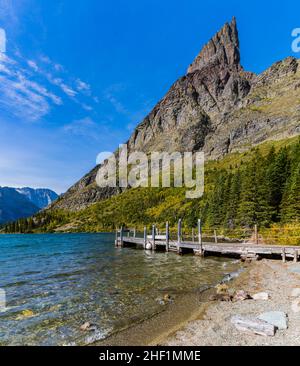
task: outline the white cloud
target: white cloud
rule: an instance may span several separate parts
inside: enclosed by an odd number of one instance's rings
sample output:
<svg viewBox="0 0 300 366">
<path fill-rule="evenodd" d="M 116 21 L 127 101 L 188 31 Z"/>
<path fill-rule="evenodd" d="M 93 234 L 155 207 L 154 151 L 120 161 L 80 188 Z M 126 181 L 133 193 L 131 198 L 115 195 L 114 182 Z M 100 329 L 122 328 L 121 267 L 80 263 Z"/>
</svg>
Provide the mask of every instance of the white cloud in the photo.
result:
<svg viewBox="0 0 300 366">
<path fill-rule="evenodd" d="M 6 33 L 4 29 L 2 28 L 0 28 L 0 51 L 1 53 L 5 53 L 6 51 Z"/>
<path fill-rule="evenodd" d="M 24 119 L 35 121 L 48 114 L 51 108 L 51 104 L 59 105 L 63 104 L 61 98 L 50 91 L 42 85 L 30 79 L 29 74 L 18 62 L 4 55 L 2 55 L 0 59 L 0 106 L 9 113 Z M 35 63 L 27 61 L 27 64 L 32 68 L 34 68 Z"/>
<path fill-rule="evenodd" d="M 58 72 L 60 72 L 64 70 L 63 66 L 60 64 L 54 64 L 54 69 Z"/>
<path fill-rule="evenodd" d="M 90 86 L 89 84 L 79 79 L 77 79 L 76 82 L 76 87 L 78 91 L 90 92 L 91 87 Z"/>
<path fill-rule="evenodd" d="M 87 111 L 92 111 L 93 109 L 94 108 L 89 105 L 83 103 L 82 105 L 81 103 L 82 108 L 86 110 Z"/>
<path fill-rule="evenodd" d="M 37 71 L 38 73 L 39 69 L 37 65 L 36 62 L 32 61 L 33 60 L 28 60 L 27 63 L 36 73 Z"/>
<path fill-rule="evenodd" d="M 92 137 L 96 137 L 97 135 L 97 131 L 98 127 L 96 123 L 89 117 L 85 117 L 85 118 L 77 120 L 65 125 L 63 128 L 64 131 L 75 135 Z"/>
<path fill-rule="evenodd" d="M 47 76 L 49 82 L 58 87 L 68 96 L 71 97 L 75 97 L 77 93 L 74 89 L 66 84 L 62 78 L 57 78 L 53 77 L 53 75 L 49 73 L 44 74 Z"/>
</svg>

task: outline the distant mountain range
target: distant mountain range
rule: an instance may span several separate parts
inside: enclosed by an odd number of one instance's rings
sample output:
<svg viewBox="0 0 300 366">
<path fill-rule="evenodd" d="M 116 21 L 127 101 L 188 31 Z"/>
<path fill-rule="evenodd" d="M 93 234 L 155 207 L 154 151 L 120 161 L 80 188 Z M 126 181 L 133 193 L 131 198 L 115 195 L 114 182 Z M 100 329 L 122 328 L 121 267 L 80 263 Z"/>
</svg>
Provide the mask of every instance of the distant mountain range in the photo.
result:
<svg viewBox="0 0 300 366">
<path fill-rule="evenodd" d="M 33 215 L 42 209 L 46 207 L 58 198 L 58 195 L 53 191 L 49 189 L 35 189 L 27 187 L 22 188 L 0 187 L 0 224 L 18 220 L 16 219 L 28 217 Z"/>
</svg>

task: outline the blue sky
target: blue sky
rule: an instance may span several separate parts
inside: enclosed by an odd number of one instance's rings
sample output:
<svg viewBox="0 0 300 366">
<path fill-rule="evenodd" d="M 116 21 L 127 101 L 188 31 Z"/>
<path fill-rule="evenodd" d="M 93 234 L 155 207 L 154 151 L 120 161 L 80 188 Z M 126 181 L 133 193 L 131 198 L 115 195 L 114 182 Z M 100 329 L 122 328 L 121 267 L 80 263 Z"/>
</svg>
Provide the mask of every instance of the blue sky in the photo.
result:
<svg viewBox="0 0 300 366">
<path fill-rule="evenodd" d="M 187 68 L 202 47 L 225 22 L 236 16 L 240 35 L 242 63 L 246 70 L 261 72 L 273 63 L 290 55 L 300 57 L 291 51 L 292 29 L 300 27 L 300 1 L 273 2 L 253 1 L 249 2 L 231 1 L 163 0 L 64 0 L 0 0 L 0 51 L 6 46 L 6 53 L 0 53 L 0 185 L 43 187 L 52 188 L 60 194 L 94 166 L 97 154 L 102 151 L 112 151 L 129 137 L 133 129 L 167 91 L 173 82 L 185 73 Z"/>
</svg>

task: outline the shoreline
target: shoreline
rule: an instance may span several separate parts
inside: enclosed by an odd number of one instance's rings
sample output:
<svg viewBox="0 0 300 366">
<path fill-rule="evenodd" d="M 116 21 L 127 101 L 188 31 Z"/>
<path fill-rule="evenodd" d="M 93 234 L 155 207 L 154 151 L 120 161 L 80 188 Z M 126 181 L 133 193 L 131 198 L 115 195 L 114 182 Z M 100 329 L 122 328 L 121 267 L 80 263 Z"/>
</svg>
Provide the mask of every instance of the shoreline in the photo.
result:
<svg viewBox="0 0 300 366">
<path fill-rule="evenodd" d="M 251 295 L 261 292 L 267 292 L 271 298 L 267 300 L 254 300 L 228 301 L 212 300 L 212 296 L 216 293 L 216 289 L 212 288 L 199 292 L 184 294 L 173 303 L 166 306 L 166 309 L 150 318 L 114 334 L 103 340 L 92 344 L 102 346 L 250 346 L 254 345 L 275 346 L 284 345 L 289 346 L 300 345 L 300 313 L 293 312 L 291 305 L 296 299 L 290 295 L 294 288 L 300 288 L 300 263 L 288 262 L 284 264 L 277 260 L 263 260 L 242 265 L 243 271 L 236 277 L 226 283 L 229 292 L 243 290 Z M 267 311 L 282 311 L 288 315 L 288 330 L 277 330 L 275 336 L 271 337 L 250 334 L 237 330 L 231 322 L 231 317 L 237 315 L 255 317 Z M 296 272 L 291 272 L 294 267 L 298 268 Z"/>
<path fill-rule="evenodd" d="M 229 290 L 243 290 L 252 295 L 262 292 L 266 292 L 269 296 L 269 300 L 258 300 L 250 299 L 233 302 L 221 301 L 212 301 L 206 310 L 203 318 L 188 323 L 178 331 L 165 338 L 160 345 L 167 346 L 300 346 L 300 295 L 292 297 L 292 293 L 294 289 L 300 290 L 300 263 L 295 263 L 291 261 L 286 263 L 276 260 L 265 260 L 252 263 L 248 271 L 244 272 L 234 281 L 229 284 Z M 235 327 L 231 322 L 231 318 L 236 315 L 255 318 L 263 313 L 277 311 L 285 313 L 288 319 L 288 329 L 278 329 L 274 336 L 263 336 L 238 330 Z M 292 305 L 299 300 L 299 310 L 297 313 Z"/>
<path fill-rule="evenodd" d="M 175 297 L 175 301 L 165 306 L 163 310 L 150 317 L 123 329 L 117 331 L 106 338 L 89 345 L 90 346 L 156 346 L 161 344 L 178 331 L 185 327 L 190 322 L 197 321 L 203 317 L 207 309 L 211 304 L 210 298 L 216 293 L 214 284 L 206 289 L 198 289 L 192 292 L 188 292 Z M 242 274 L 247 273 L 251 265 L 247 264 L 242 264 L 238 270 L 238 276 L 231 277 L 228 281 L 225 277 L 220 283 L 232 284 L 236 282 Z"/>
</svg>

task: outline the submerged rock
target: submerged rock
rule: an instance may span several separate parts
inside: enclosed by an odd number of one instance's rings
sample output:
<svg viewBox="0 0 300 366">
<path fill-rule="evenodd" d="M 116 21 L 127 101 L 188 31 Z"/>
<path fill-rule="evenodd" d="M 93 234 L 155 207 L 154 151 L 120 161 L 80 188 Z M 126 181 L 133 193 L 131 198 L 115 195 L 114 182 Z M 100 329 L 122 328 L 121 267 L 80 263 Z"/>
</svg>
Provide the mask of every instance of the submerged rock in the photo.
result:
<svg viewBox="0 0 300 366">
<path fill-rule="evenodd" d="M 80 326 L 80 330 L 82 331 L 86 331 L 90 330 L 91 326 L 91 323 L 89 322 L 85 322 L 84 324 Z"/>
<path fill-rule="evenodd" d="M 17 320 L 21 320 L 27 318 L 33 317 L 35 315 L 33 311 L 31 310 L 24 310 L 17 316 Z"/>
<path fill-rule="evenodd" d="M 168 294 L 165 294 L 162 299 L 161 297 L 160 297 L 155 300 L 161 305 L 165 305 L 169 303 L 172 303 L 174 300 L 172 296 Z"/>
<path fill-rule="evenodd" d="M 218 294 L 226 294 L 228 292 L 229 288 L 226 284 L 223 283 L 221 284 L 216 285 L 215 289 L 216 288 L 217 295 Z"/>
<path fill-rule="evenodd" d="M 211 301 L 228 301 L 226 302 L 232 301 L 232 296 L 228 294 L 213 294 L 215 295 L 211 295 L 209 299 Z"/>
</svg>

